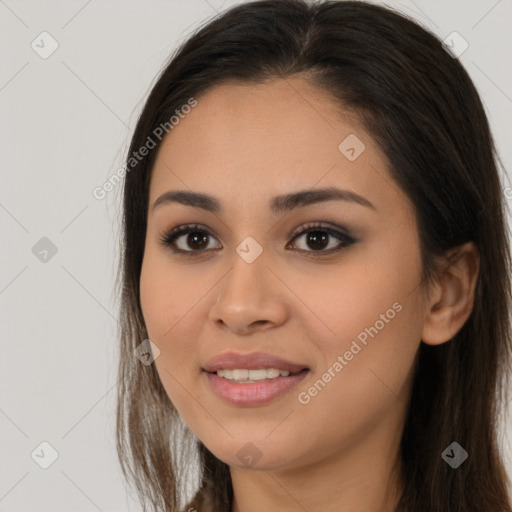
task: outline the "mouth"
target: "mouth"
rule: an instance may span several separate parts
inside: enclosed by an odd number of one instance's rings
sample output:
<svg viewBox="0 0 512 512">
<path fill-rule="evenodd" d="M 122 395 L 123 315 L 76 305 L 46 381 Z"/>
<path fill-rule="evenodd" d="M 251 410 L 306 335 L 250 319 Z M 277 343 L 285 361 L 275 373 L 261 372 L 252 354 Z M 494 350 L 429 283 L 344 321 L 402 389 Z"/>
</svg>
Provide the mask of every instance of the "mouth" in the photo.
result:
<svg viewBox="0 0 512 512">
<path fill-rule="evenodd" d="M 227 352 L 210 359 L 202 368 L 202 372 L 206 379 L 206 385 L 211 392 L 226 403 L 238 406 L 252 407 L 265 404 L 287 394 L 312 371 L 309 367 L 271 354 L 258 352 L 246 353 Z"/>
<path fill-rule="evenodd" d="M 216 356 L 203 365 L 203 370 L 209 373 L 215 373 L 219 371 L 226 372 L 223 376 L 229 379 L 230 377 L 229 371 L 237 371 L 235 379 L 243 380 L 247 380 L 248 376 L 247 372 L 253 372 L 252 375 L 255 379 L 267 378 L 277 378 L 284 371 L 290 372 L 286 376 L 292 374 L 296 374 L 307 368 L 307 365 L 289 361 L 281 357 L 266 353 L 258 352 L 246 353 L 226 352 Z M 266 374 L 261 372 L 267 372 Z"/>
<path fill-rule="evenodd" d="M 304 379 L 310 374 L 310 370 L 306 368 L 293 373 L 283 369 L 271 368 L 263 368 L 261 369 L 221 369 L 214 372 L 203 371 L 209 391 L 229 405 L 240 407 L 252 407 L 263 406 L 281 397 L 283 401 L 290 392 Z"/>
<path fill-rule="evenodd" d="M 304 368 L 301 370 L 292 372 L 286 369 L 274 368 L 260 368 L 258 369 L 222 369 L 212 372 L 208 372 L 216 375 L 231 382 L 239 384 L 249 384 L 282 378 L 293 377 L 309 370 L 308 368 Z"/>
</svg>

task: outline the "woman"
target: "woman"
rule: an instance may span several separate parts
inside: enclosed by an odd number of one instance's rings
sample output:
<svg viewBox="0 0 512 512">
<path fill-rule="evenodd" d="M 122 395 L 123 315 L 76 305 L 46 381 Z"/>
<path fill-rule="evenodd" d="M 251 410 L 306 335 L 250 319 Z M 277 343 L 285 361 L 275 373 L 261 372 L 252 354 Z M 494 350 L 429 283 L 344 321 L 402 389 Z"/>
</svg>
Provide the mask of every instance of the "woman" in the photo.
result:
<svg viewBox="0 0 512 512">
<path fill-rule="evenodd" d="M 251 512 L 257 510 L 503 512 L 511 509 L 497 432 L 510 366 L 510 260 L 496 152 L 482 104 L 469 75 L 435 36 L 401 14 L 370 3 L 345 1 L 308 3 L 301 0 L 263 0 L 233 7 L 201 27 L 172 57 L 148 97 L 130 144 L 124 190 L 122 265 L 119 281 L 122 320 L 117 435 L 119 456 L 125 476 L 134 483 L 142 503 L 153 510 Z M 200 482 L 194 482 L 194 463 L 200 463 Z"/>
</svg>

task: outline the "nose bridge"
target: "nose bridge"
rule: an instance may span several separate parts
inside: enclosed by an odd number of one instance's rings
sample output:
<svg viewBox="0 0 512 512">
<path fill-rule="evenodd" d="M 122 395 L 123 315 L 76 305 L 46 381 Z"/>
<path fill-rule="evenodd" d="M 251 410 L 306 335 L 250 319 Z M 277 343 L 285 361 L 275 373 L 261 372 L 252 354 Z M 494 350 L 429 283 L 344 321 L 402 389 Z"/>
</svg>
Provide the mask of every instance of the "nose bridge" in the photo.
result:
<svg viewBox="0 0 512 512">
<path fill-rule="evenodd" d="M 236 248 L 231 256 L 231 268 L 219 285 L 216 301 L 210 312 L 210 319 L 215 322 L 221 321 L 235 330 L 245 331 L 255 324 L 277 323 L 283 320 L 284 306 L 280 300 L 275 278 L 268 269 L 268 255 L 261 245 L 255 240 L 245 238 Z"/>
<path fill-rule="evenodd" d="M 268 280 L 264 273 L 269 271 L 266 269 L 267 259 L 261 246 L 260 254 L 255 256 L 255 250 L 254 243 L 245 240 L 234 249 L 230 259 L 231 268 L 224 280 L 220 283 L 217 299 L 217 304 L 221 301 L 231 298 L 248 304 L 257 300 L 260 293 L 260 287 Z M 250 298 L 249 302 L 245 298 Z"/>
</svg>

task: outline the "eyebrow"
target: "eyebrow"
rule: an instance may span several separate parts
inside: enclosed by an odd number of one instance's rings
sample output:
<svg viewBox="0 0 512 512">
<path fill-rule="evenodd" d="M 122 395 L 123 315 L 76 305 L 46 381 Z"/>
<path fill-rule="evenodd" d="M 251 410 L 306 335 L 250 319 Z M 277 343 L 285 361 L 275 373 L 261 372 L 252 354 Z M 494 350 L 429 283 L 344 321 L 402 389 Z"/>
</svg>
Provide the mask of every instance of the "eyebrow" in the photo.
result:
<svg viewBox="0 0 512 512">
<path fill-rule="evenodd" d="M 349 190 L 344 190 L 334 187 L 310 190 L 301 190 L 288 194 L 274 197 L 270 203 L 270 209 L 275 215 L 284 213 L 300 207 L 332 200 L 339 200 L 361 205 L 376 210 L 375 206 L 367 199 Z M 167 191 L 155 200 L 152 207 L 153 211 L 158 208 L 166 204 L 177 203 L 192 207 L 199 208 L 212 213 L 222 213 L 223 209 L 220 201 L 213 196 L 203 193 L 184 191 Z"/>
</svg>

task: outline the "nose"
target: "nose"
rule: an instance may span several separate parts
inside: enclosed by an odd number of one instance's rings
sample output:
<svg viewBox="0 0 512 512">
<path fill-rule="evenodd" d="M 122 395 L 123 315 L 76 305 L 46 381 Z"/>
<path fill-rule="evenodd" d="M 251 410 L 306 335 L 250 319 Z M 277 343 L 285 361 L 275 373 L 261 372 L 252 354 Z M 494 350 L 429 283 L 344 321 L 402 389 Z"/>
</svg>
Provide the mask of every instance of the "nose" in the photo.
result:
<svg viewBox="0 0 512 512">
<path fill-rule="evenodd" d="M 228 329 L 239 335 L 244 335 L 278 326 L 286 321 L 287 311 L 284 294 L 286 289 L 268 266 L 263 252 L 254 262 L 248 263 L 235 252 L 232 260 L 233 264 L 231 269 L 220 282 L 216 300 L 209 313 L 209 319 L 221 328 Z"/>
</svg>

